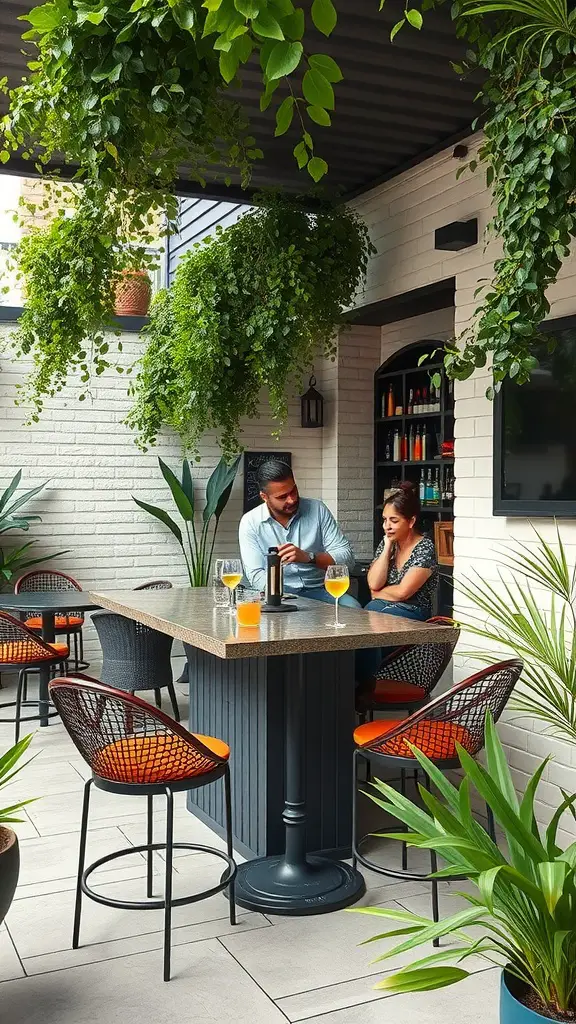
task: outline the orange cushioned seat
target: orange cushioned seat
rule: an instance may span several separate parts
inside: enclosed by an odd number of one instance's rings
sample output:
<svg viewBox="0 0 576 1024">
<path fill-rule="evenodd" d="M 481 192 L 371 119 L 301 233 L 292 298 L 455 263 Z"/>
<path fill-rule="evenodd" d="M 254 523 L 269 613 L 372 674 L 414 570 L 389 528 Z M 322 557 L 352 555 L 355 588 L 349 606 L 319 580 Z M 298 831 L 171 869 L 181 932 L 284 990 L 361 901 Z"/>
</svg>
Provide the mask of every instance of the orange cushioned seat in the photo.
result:
<svg viewBox="0 0 576 1024">
<path fill-rule="evenodd" d="M 367 695 L 367 700 L 371 703 L 402 703 L 417 702 L 425 699 L 427 694 L 424 688 L 411 683 L 397 680 L 378 679 L 373 690 Z"/>
<path fill-rule="evenodd" d="M 61 615 L 57 615 L 55 618 L 55 629 L 57 630 L 69 627 L 82 626 L 84 623 L 84 618 L 76 615 L 67 616 Z M 26 619 L 25 624 L 30 629 L 42 629 L 42 616 L 34 616 Z"/>
<path fill-rule="evenodd" d="M 407 745 L 406 741 L 413 744 L 432 760 L 437 759 L 450 759 L 457 756 L 456 742 L 468 749 L 470 745 L 470 732 L 463 726 L 451 721 L 423 719 L 401 734 L 386 742 L 385 736 L 377 746 L 382 754 L 410 758 L 414 758 L 414 754 Z M 380 736 L 397 728 L 400 720 L 380 719 L 357 727 L 354 732 L 354 742 L 361 747 L 370 746 Z"/>
<path fill-rule="evenodd" d="M 39 653 L 35 655 L 31 656 L 28 646 L 24 641 L 13 641 L 0 644 L 0 664 L 15 664 L 19 663 L 28 664 L 32 664 L 44 660 Z M 68 657 L 69 649 L 65 643 L 52 643 L 47 646 L 52 648 L 55 656 L 58 655 L 65 659 Z"/>
<path fill-rule="evenodd" d="M 215 761 L 176 735 L 171 733 L 163 735 L 135 736 L 126 737 L 106 746 L 94 756 L 93 769 L 97 775 L 115 782 L 149 784 L 175 781 L 207 773 L 215 769 L 223 760 L 228 761 L 231 749 L 225 742 L 217 738 L 196 734 L 191 734 L 219 760 Z"/>
</svg>

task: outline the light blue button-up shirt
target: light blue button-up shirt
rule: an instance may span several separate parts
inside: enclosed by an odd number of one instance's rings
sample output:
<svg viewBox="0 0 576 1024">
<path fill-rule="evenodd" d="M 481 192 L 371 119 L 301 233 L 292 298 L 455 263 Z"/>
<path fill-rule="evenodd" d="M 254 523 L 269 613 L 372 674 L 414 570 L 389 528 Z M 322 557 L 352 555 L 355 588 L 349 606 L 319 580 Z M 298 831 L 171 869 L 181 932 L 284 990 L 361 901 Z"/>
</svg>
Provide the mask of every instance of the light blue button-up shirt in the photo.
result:
<svg viewBox="0 0 576 1024">
<path fill-rule="evenodd" d="M 290 543 L 307 552 L 314 553 L 324 552 L 330 554 L 336 564 L 346 564 L 352 570 L 355 561 L 351 546 L 324 502 L 314 499 L 301 498 L 298 511 L 285 527 L 271 515 L 265 503 L 248 512 L 242 517 L 239 528 L 239 544 L 245 575 L 255 589 L 264 590 L 266 582 L 266 559 L 269 548 Z M 283 566 L 284 585 L 292 590 L 300 590 L 323 586 L 325 571 L 314 564 L 293 563 Z"/>
</svg>

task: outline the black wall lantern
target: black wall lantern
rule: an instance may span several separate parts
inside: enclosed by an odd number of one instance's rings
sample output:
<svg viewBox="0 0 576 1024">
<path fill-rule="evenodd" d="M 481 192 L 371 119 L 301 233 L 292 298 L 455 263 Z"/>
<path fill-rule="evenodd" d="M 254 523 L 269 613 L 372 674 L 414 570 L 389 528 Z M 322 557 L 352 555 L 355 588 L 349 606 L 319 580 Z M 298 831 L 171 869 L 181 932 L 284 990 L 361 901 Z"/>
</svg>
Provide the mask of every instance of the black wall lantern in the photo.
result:
<svg viewBox="0 0 576 1024">
<path fill-rule="evenodd" d="M 307 428 L 323 427 L 323 409 L 324 401 L 322 396 L 315 388 L 316 378 L 312 375 L 309 382 L 309 389 L 301 398 L 301 426 Z"/>
</svg>

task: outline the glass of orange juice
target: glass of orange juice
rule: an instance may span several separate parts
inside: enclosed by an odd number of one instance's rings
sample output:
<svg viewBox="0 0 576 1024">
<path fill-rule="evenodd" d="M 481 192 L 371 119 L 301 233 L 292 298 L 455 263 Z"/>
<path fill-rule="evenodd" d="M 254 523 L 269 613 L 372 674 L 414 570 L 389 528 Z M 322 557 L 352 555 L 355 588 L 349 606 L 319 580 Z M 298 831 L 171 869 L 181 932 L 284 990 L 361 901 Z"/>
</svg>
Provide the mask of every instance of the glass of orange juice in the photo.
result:
<svg viewBox="0 0 576 1024">
<path fill-rule="evenodd" d="M 241 582 L 243 574 L 243 567 L 240 559 L 222 559 L 220 568 L 221 574 L 221 579 L 224 584 L 230 591 L 230 608 L 234 609 L 234 592 L 236 588 Z"/>
<path fill-rule="evenodd" d="M 236 597 L 237 621 L 239 626 L 258 627 L 261 621 L 261 596 L 259 591 L 246 589 L 238 591 Z"/>
<path fill-rule="evenodd" d="M 335 621 L 329 625 L 334 628 L 341 628 L 346 624 L 339 622 L 338 605 L 339 599 L 346 593 L 349 587 L 350 583 L 348 566 L 335 564 L 327 567 L 325 577 L 325 587 L 327 591 L 335 600 Z"/>
</svg>

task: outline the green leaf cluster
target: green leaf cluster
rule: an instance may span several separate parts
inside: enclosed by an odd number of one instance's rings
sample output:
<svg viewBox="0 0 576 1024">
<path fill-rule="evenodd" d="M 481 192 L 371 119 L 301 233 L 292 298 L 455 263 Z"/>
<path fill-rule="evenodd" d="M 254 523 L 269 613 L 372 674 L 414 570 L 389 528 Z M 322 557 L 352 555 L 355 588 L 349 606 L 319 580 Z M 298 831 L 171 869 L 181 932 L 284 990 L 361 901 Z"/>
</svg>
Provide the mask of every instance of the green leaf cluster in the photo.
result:
<svg viewBox="0 0 576 1024">
<path fill-rule="evenodd" d="M 445 364 L 449 376 L 466 380 L 476 369 L 489 365 L 495 382 L 486 393 L 492 399 L 506 377 L 524 384 L 538 365 L 539 327 L 550 311 L 546 291 L 554 283 L 576 235 L 576 152 L 574 144 L 576 129 L 576 10 L 565 0 L 456 0 L 451 9 L 457 33 L 468 45 L 465 61 L 454 69 L 460 76 L 480 69 L 486 82 L 477 97 L 484 109 L 477 122 L 485 134 L 478 158 L 484 165 L 496 212 L 490 229 L 502 242 L 503 255 L 495 263 L 493 276 L 474 315 L 474 323 L 447 349 Z M 419 29 L 423 22 L 419 11 L 406 11 L 405 18 L 394 27 L 396 33 L 406 22 Z M 422 11 L 435 5 L 444 0 L 424 0 Z M 472 159 L 468 167 L 474 172 L 478 162 Z"/>
<path fill-rule="evenodd" d="M 159 466 L 183 522 L 183 530 L 168 512 L 134 497 L 136 504 L 167 527 L 175 537 L 182 550 L 191 587 L 204 587 L 209 585 L 212 562 L 217 532 L 221 516 L 228 502 L 237 473 L 241 456 L 237 456 L 229 463 L 222 457 L 206 483 L 205 500 L 201 513 L 196 507 L 194 485 L 189 460 L 183 460 L 180 480 L 164 461 L 159 458 Z"/>
<path fill-rule="evenodd" d="M 31 522 L 41 522 L 41 515 L 31 514 L 21 511 L 26 504 L 45 487 L 46 483 L 41 484 L 21 494 L 15 495 L 22 478 L 22 470 L 18 470 L 9 484 L 0 496 L 0 535 L 12 530 L 29 531 Z M 5 550 L 0 545 L 0 584 L 9 582 L 27 568 L 47 560 L 47 556 L 36 557 L 30 558 L 30 549 L 38 542 L 34 541 L 28 541 L 23 545 Z M 50 556 L 50 560 L 68 552 L 63 551 Z"/>
<path fill-rule="evenodd" d="M 34 734 L 29 734 L 0 756 L 0 789 L 8 785 L 17 776 L 19 772 L 29 764 L 33 757 L 24 764 L 17 764 L 29 746 Z M 0 808 L 0 826 L 22 821 L 22 819 L 14 816 L 26 805 L 33 802 L 35 798 L 18 801 L 12 805 Z"/>
<path fill-rule="evenodd" d="M 225 456 L 230 457 L 240 450 L 241 418 L 258 418 L 262 388 L 267 392 L 272 412 L 280 428 L 286 417 L 288 389 L 301 382 L 318 352 L 333 353 L 335 334 L 344 321 L 344 309 L 350 305 L 362 284 L 371 247 L 366 228 L 350 209 L 325 205 L 313 213 L 292 200 L 270 197 L 241 217 L 235 224 L 196 245 L 180 260 L 172 287 L 155 298 L 144 336 L 148 343 L 132 391 L 134 403 L 127 420 L 144 448 L 154 443 L 162 426 L 167 425 L 179 434 L 186 448 L 194 450 L 205 431 L 215 429 Z"/>
<path fill-rule="evenodd" d="M 500 650 L 513 653 L 524 660 L 524 669 L 521 681 L 510 705 L 523 714 L 540 719 L 553 734 L 569 742 L 576 741 L 576 566 L 569 563 L 567 552 L 557 526 L 557 543 L 550 544 L 535 530 L 536 547 L 519 542 L 501 551 L 502 568 L 498 584 L 494 585 L 475 574 L 471 579 L 455 579 L 455 587 L 466 599 L 466 605 L 472 609 L 462 623 L 470 634 L 488 640 Z M 488 660 L 485 649 L 472 654 L 476 659 Z"/>
<path fill-rule="evenodd" d="M 379 780 L 373 784 L 372 800 L 408 827 L 409 832 L 390 835 L 415 847 L 436 851 L 445 863 L 435 877 L 462 875 L 474 882 L 477 893 L 458 893 L 470 906 L 437 923 L 406 911 L 364 907 L 353 912 L 371 914 L 384 921 L 399 921 L 401 926 L 374 936 L 368 943 L 403 935 L 403 939 L 374 960 L 383 963 L 434 939 L 452 935 L 454 942 L 387 976 L 374 987 L 389 992 L 428 990 L 450 985 L 469 975 L 462 966 L 446 967 L 451 962 L 462 965 L 472 956 L 505 966 L 539 998 L 542 1016 L 562 1020 L 572 1019 L 576 1006 L 576 842 L 564 850 L 558 845 L 558 828 L 564 812 L 575 816 L 576 795 L 563 795 L 545 832 L 538 827 L 533 809 L 538 787 L 549 760 L 542 761 L 529 781 L 523 798 L 519 798 L 490 714 L 486 719 L 486 768 L 458 745 L 463 777 L 459 789 L 452 785 L 434 764 L 413 746 L 412 751 L 437 792 L 420 785 L 421 807 Z M 472 789 L 490 807 L 506 841 L 502 851 L 473 816 L 471 808 Z"/>
</svg>

